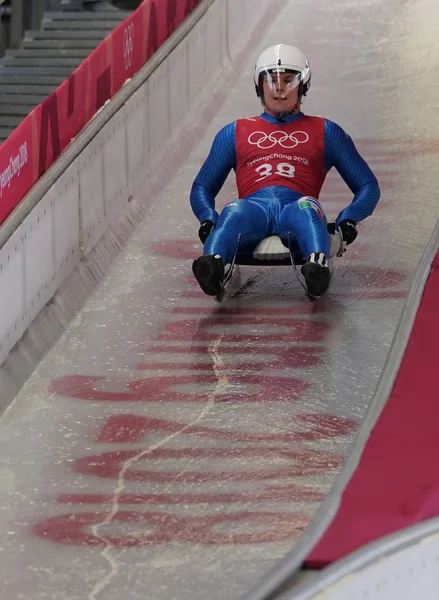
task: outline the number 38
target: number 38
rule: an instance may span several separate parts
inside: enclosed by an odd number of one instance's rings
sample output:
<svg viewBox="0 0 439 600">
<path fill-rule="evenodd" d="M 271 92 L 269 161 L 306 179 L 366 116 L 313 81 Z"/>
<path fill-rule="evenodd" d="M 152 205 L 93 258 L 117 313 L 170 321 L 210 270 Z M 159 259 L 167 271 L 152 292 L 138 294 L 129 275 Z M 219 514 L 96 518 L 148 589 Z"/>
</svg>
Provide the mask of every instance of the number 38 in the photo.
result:
<svg viewBox="0 0 439 600">
<path fill-rule="evenodd" d="M 277 164 L 275 173 L 274 174 L 289 178 L 294 178 L 295 167 L 291 164 L 282 162 Z M 264 164 L 256 168 L 256 172 L 261 176 L 255 181 L 260 181 L 268 177 L 273 174 L 273 165 L 269 164 Z"/>
</svg>

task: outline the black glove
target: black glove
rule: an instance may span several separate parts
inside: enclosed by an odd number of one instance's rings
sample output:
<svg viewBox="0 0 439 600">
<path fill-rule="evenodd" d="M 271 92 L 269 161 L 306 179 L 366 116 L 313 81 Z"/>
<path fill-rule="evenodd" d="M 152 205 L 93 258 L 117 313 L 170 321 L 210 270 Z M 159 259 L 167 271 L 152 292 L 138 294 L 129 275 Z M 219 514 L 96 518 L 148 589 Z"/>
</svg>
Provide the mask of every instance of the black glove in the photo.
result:
<svg viewBox="0 0 439 600">
<path fill-rule="evenodd" d="M 215 226 L 213 222 L 209 220 L 201 222 L 198 234 L 201 241 L 204 244 L 207 238 Z"/>
<path fill-rule="evenodd" d="M 342 234 L 343 240 L 348 245 L 355 241 L 356 237 L 357 237 L 358 233 L 356 226 L 356 222 L 351 220 L 347 219 L 339 223 L 338 227 Z"/>
<path fill-rule="evenodd" d="M 348 245 L 352 243 L 357 238 L 358 232 L 356 226 L 356 222 L 346 219 L 339 223 L 338 228 L 342 235 L 343 241 Z M 328 232 L 333 236 L 336 232 L 336 222 L 332 223 L 328 223 L 327 228 Z"/>
</svg>

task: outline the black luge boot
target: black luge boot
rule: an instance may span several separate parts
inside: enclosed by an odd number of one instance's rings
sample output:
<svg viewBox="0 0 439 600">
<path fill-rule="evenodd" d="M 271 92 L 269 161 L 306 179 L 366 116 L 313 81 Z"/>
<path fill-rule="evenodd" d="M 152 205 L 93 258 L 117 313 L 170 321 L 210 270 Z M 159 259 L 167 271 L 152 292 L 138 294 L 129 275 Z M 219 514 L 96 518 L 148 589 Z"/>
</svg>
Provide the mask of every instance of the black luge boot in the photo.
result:
<svg viewBox="0 0 439 600">
<path fill-rule="evenodd" d="M 301 271 L 305 279 L 307 289 L 308 297 L 312 302 L 325 294 L 328 289 L 330 282 L 330 271 L 327 257 L 322 253 L 314 253 L 310 255 L 308 262 L 307 262 L 302 266 Z"/>
<path fill-rule="evenodd" d="M 217 296 L 223 291 L 224 269 L 224 264 L 222 258 L 218 255 L 206 255 L 198 258 L 194 261 L 192 267 L 193 273 L 204 293 L 211 296 Z"/>
</svg>

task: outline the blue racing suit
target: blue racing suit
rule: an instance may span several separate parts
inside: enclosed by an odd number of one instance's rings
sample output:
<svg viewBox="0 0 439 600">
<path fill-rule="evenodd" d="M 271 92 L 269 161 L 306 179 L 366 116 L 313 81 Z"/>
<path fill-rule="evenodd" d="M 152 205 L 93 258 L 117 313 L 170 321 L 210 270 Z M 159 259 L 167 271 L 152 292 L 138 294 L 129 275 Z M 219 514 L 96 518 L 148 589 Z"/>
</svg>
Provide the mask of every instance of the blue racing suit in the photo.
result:
<svg viewBox="0 0 439 600">
<path fill-rule="evenodd" d="M 237 122 L 233 122 L 220 130 L 216 136 L 209 154 L 192 186 L 190 200 L 192 210 L 200 222 L 212 221 L 216 226 L 205 241 L 204 255 L 220 254 L 225 264 L 230 263 L 237 250 L 237 241 L 240 234 L 240 249 L 253 248 L 265 237 L 277 234 L 286 244 L 290 233 L 294 235 L 304 256 L 308 257 L 314 252 L 322 252 L 328 257 L 330 252 L 330 237 L 327 231 L 326 217 L 317 197 L 306 197 L 304 193 L 294 188 L 294 179 L 290 179 L 287 187 L 283 185 L 267 185 L 248 195 L 228 204 L 219 215 L 215 209 L 215 199 L 232 169 L 237 172 L 237 145 L 236 138 Z M 347 218 L 357 223 L 372 214 L 380 197 L 380 189 L 376 178 L 367 164 L 358 152 L 352 140 L 339 125 L 325 118 L 323 122 L 323 177 L 334 166 L 354 195 L 352 203 L 341 211 L 336 220 L 337 225 Z M 277 134 L 281 133 L 282 125 L 271 115 L 264 113 L 259 118 L 278 127 Z M 300 125 L 305 114 L 301 112 L 286 117 L 286 122 Z M 284 173 L 289 177 L 288 168 L 295 169 L 282 162 Z"/>
</svg>

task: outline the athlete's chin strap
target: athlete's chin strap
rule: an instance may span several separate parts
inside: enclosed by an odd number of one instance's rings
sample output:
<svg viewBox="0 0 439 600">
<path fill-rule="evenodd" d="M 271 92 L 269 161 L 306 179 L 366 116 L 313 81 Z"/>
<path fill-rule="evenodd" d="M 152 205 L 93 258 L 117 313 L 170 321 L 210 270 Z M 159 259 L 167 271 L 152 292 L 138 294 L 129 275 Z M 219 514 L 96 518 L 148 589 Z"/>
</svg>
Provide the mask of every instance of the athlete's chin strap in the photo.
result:
<svg viewBox="0 0 439 600">
<path fill-rule="evenodd" d="M 299 104 L 296 104 L 291 111 L 277 113 L 275 116 L 277 122 L 282 123 L 286 123 L 287 121 L 287 117 L 297 113 L 300 108 Z"/>
</svg>

